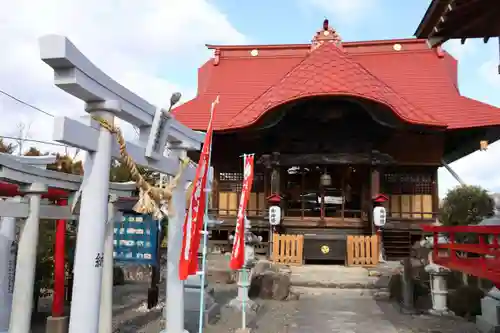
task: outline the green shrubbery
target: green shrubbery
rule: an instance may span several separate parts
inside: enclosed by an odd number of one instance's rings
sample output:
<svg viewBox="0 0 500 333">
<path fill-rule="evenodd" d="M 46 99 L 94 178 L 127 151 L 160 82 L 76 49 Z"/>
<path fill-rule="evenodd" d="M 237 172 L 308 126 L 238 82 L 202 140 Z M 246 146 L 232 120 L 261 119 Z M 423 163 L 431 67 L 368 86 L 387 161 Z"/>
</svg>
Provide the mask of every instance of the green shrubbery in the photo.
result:
<svg viewBox="0 0 500 333">
<path fill-rule="evenodd" d="M 478 186 L 459 186 L 449 191 L 443 201 L 440 210 L 440 222 L 446 226 L 475 225 L 482 221 L 484 218 L 492 216 L 494 212 L 494 202 L 486 190 Z"/>
</svg>

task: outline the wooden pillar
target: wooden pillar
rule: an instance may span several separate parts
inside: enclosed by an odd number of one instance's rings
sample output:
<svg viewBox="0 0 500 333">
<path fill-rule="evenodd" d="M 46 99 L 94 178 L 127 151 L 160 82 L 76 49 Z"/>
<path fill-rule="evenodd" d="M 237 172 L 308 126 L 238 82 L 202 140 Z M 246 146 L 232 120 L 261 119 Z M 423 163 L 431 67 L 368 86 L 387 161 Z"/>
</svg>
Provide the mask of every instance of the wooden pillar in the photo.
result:
<svg viewBox="0 0 500 333">
<path fill-rule="evenodd" d="M 432 207 L 433 213 L 435 213 L 439 212 L 439 198 L 438 177 L 438 168 L 436 167 L 434 173 L 433 171 L 432 186 Z M 437 220 L 438 216 L 433 214 L 433 219 Z"/>
<path fill-rule="evenodd" d="M 376 195 L 380 193 L 381 188 L 380 187 L 380 173 L 379 168 L 375 167 L 377 166 L 372 166 L 371 170 L 370 189 L 370 193 L 369 210 L 368 214 L 369 218 L 370 227 L 372 234 L 376 233 L 375 227 L 373 223 L 373 199 Z"/>
<path fill-rule="evenodd" d="M 305 173 L 304 168 L 301 167 L 301 182 L 300 189 L 301 207 L 301 218 L 303 221 L 304 217 L 305 207 L 305 202 L 303 194 L 305 193 Z"/>
<path fill-rule="evenodd" d="M 65 284 L 65 255 L 66 221 L 62 219 L 56 220 L 56 228 L 54 256 L 54 287 L 53 294 L 52 313 L 52 317 L 62 317 L 64 312 Z M 67 199 L 61 199 L 56 202 L 60 206 L 66 206 L 68 202 Z"/>
<path fill-rule="evenodd" d="M 219 207 L 220 209 L 219 200 L 219 191 L 220 173 L 216 170 L 214 168 L 214 179 L 212 185 L 211 197 L 212 199 L 211 201 L 212 205 L 208 208 L 212 208 L 215 212 L 217 217 L 220 216 L 220 212 Z"/>
<path fill-rule="evenodd" d="M 272 194 L 280 194 L 281 196 L 281 187 L 283 179 L 281 179 L 281 169 L 280 165 L 279 160 L 280 153 L 276 152 L 273 152 L 272 155 L 272 179 L 273 185 L 272 183 L 271 188 Z"/>
<path fill-rule="evenodd" d="M 376 196 L 376 195 L 380 193 L 380 172 L 378 168 L 372 167 L 371 174 L 371 196 L 372 198 Z"/>
</svg>

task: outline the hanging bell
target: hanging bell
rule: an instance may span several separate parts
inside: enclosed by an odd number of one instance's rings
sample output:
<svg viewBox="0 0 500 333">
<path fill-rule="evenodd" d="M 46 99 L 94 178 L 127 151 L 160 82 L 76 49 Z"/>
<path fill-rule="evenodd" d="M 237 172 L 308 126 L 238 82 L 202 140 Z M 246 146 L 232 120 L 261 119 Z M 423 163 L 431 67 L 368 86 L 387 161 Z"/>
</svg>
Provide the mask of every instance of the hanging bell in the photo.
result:
<svg viewBox="0 0 500 333">
<path fill-rule="evenodd" d="M 320 178 L 320 185 L 324 187 L 329 186 L 332 184 L 332 179 L 330 175 L 325 171 L 325 173 L 322 174 Z"/>
</svg>

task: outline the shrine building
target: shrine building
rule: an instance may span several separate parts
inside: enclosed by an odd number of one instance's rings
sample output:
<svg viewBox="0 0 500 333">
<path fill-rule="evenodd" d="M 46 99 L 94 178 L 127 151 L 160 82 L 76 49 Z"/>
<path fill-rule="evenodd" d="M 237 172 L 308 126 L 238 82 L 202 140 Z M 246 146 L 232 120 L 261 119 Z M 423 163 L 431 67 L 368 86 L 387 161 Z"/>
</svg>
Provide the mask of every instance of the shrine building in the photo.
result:
<svg viewBox="0 0 500 333">
<path fill-rule="evenodd" d="M 383 230 L 383 242 L 387 258 L 396 259 L 408 255 L 412 242 L 420 238 L 421 232 L 419 225 L 436 221 L 439 206 L 437 173 L 439 167 L 457 160 L 500 138 L 500 113 L 498 108 L 460 95 L 457 78 L 457 60 L 439 47 L 429 49 L 425 39 L 407 39 L 352 42 L 344 42 L 326 20 L 310 44 L 272 45 L 208 45 L 214 56 L 199 68 L 197 97 L 174 109 L 176 118 L 194 130 L 206 131 L 210 107 L 216 96 L 221 95 L 215 117 L 212 162 L 216 173 L 210 210 L 214 217 L 223 221 L 222 229 L 234 230 L 242 178 L 242 153 L 256 153 L 255 179 L 247 215 L 251 219 L 253 229 L 267 237 L 269 197 L 280 199 L 283 219 L 280 232 L 306 235 L 303 252 L 307 259 L 321 257 L 319 239 L 332 239 L 338 241 L 329 252 L 331 259 L 341 259 L 345 254 L 345 235 L 373 234 L 372 217 L 373 207 L 381 200 L 388 210 L 388 220 Z"/>
</svg>

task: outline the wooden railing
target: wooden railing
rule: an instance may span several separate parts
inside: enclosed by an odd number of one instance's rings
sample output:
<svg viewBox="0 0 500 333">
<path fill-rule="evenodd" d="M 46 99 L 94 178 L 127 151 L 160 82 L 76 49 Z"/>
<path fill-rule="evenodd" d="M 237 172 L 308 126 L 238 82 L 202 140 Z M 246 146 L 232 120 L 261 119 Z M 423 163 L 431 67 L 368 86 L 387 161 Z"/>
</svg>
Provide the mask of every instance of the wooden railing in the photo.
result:
<svg viewBox="0 0 500 333">
<path fill-rule="evenodd" d="M 433 235 L 433 249 L 432 258 L 434 262 L 447 268 L 492 281 L 497 287 L 500 286 L 500 248 L 499 244 L 500 232 L 500 226 L 457 226 L 451 227 L 428 225 L 422 225 L 423 232 L 431 232 Z M 461 242 L 457 240 L 460 234 L 469 236 L 467 243 Z"/>
<path fill-rule="evenodd" d="M 303 264 L 303 253 L 304 235 L 287 235 L 273 234 L 272 261 L 276 263 L 282 263 L 286 264 L 299 265 Z"/>
<path fill-rule="evenodd" d="M 376 266 L 379 260 L 379 239 L 377 235 L 367 236 L 355 236 L 349 235 L 351 236 L 347 236 L 347 266 L 361 266 L 365 267 Z"/>
</svg>

